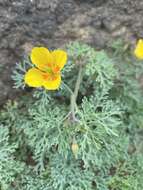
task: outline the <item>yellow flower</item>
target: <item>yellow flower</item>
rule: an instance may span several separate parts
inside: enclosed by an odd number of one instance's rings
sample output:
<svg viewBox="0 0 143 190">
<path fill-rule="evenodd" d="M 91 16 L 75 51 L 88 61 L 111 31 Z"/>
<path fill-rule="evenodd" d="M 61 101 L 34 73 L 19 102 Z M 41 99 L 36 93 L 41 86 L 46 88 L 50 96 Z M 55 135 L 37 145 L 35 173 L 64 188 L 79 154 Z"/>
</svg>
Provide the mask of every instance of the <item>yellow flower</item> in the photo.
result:
<svg viewBox="0 0 143 190">
<path fill-rule="evenodd" d="M 138 41 L 134 52 L 135 56 L 139 59 L 143 59 L 143 39 L 139 39 Z"/>
<path fill-rule="evenodd" d="M 55 90 L 59 88 L 61 81 L 61 70 L 64 66 L 66 64 L 67 58 L 67 54 L 65 51 L 61 50 L 55 50 L 51 52 L 46 48 L 44 47 L 34 47 L 31 52 L 31 53 L 30 57 L 32 62 L 35 66 L 27 71 L 24 78 L 26 84 L 30 86 L 31 87 L 43 87 L 48 90 Z"/>
</svg>

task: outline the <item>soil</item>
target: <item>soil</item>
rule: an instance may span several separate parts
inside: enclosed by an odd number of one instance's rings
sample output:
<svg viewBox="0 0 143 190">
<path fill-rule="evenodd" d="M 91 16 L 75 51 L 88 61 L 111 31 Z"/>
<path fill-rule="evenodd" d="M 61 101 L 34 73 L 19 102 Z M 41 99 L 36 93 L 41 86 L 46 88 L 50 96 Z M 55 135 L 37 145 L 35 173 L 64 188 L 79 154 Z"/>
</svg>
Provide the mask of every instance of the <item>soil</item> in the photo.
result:
<svg viewBox="0 0 143 190">
<path fill-rule="evenodd" d="M 40 45 L 46 46 L 50 48 L 54 48 L 59 47 L 72 40 L 76 40 L 88 43 L 97 48 L 105 48 L 107 43 L 120 38 L 133 44 L 134 44 L 137 38 L 143 38 L 143 1 L 139 0 L 0 0 L 0 105 L 8 98 L 16 97 L 17 91 L 12 88 L 13 82 L 11 79 L 11 73 L 16 62 L 19 62 L 30 47 Z"/>
</svg>

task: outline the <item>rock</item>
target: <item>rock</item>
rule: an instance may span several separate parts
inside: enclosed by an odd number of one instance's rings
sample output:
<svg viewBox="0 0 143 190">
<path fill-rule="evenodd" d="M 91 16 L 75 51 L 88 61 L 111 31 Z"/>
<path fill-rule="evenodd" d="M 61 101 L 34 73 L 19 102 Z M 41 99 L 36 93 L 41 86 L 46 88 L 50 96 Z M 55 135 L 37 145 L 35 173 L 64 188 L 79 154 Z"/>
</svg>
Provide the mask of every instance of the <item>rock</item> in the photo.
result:
<svg viewBox="0 0 143 190">
<path fill-rule="evenodd" d="M 37 8 L 42 9 L 51 9 L 49 10 L 54 11 L 56 8 L 58 4 L 58 0 L 46 1 L 48 0 L 40 0 L 37 4 Z"/>
<path fill-rule="evenodd" d="M 15 63 L 21 61 L 24 54 L 30 52 L 31 47 L 38 45 L 48 46 L 50 48 L 56 48 L 72 40 L 79 40 L 88 43 L 97 48 L 104 48 L 108 42 L 118 38 L 128 41 L 132 44 L 138 38 L 143 38 L 143 1 L 139 0 L 67 0 L 4 0 L 0 0 L 0 72 L 0 104 L 2 104 L 6 99 L 16 95 L 17 91 L 12 88 L 13 82 L 11 79 L 11 74 L 13 70 Z"/>
</svg>

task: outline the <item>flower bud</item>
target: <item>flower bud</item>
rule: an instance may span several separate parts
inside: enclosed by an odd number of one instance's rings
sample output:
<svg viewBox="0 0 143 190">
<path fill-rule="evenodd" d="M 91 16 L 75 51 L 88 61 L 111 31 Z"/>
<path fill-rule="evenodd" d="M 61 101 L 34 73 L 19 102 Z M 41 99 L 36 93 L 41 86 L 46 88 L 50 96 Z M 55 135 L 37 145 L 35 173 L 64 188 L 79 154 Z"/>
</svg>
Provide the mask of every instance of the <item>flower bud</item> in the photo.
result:
<svg viewBox="0 0 143 190">
<path fill-rule="evenodd" d="M 73 143 L 71 147 L 73 153 L 75 157 L 76 157 L 78 153 L 79 147 L 77 143 Z"/>
</svg>

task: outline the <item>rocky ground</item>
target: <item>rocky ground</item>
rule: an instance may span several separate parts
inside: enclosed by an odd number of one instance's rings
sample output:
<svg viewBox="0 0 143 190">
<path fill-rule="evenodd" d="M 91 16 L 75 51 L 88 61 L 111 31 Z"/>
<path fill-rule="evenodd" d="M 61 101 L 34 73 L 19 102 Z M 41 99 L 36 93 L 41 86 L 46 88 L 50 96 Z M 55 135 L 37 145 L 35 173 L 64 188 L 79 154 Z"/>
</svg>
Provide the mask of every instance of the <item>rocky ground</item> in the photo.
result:
<svg viewBox="0 0 143 190">
<path fill-rule="evenodd" d="M 143 36 L 143 1 L 139 0 L 0 0 L 0 104 L 3 103 L 5 99 L 15 97 L 16 92 L 12 87 L 13 83 L 11 79 L 11 73 L 16 62 L 20 61 L 22 57 L 29 47 L 40 45 L 44 45 L 52 48 L 61 46 L 71 40 L 77 40 L 86 42 L 99 48 L 106 47 L 106 44 L 114 39 L 120 38 L 130 42 L 131 43 L 135 43 L 136 39 Z"/>
</svg>

